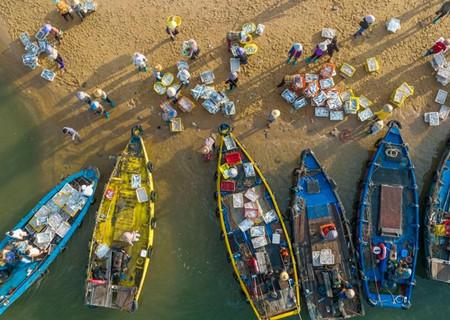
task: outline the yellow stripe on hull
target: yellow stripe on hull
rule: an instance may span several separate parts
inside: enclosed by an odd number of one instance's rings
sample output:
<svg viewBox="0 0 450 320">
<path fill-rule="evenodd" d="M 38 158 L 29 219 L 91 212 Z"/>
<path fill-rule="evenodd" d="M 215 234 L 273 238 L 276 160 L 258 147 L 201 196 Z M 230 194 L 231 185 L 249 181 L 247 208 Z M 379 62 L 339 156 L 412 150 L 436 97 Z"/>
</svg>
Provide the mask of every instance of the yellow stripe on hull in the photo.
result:
<svg viewBox="0 0 450 320">
<path fill-rule="evenodd" d="M 152 172 L 148 165 L 149 161 L 143 140 L 140 136 L 133 136 L 126 148 L 118 158 L 115 167 L 107 184 L 97 214 L 95 227 L 90 247 L 90 253 L 87 280 L 86 303 L 90 305 L 133 311 L 142 291 L 146 275 L 149 265 L 153 242 L 155 221 L 154 216 L 154 204 L 155 196 Z M 140 234 L 133 239 L 132 245 L 126 242 L 124 236 L 124 232 Z M 99 258 L 98 252 L 102 246 L 110 249 L 105 257 Z"/>
<path fill-rule="evenodd" d="M 225 223 L 225 218 L 223 212 L 221 190 L 220 185 L 221 179 L 220 168 L 222 160 L 222 152 L 224 145 L 224 140 L 222 135 L 220 135 L 219 149 L 217 167 L 218 177 L 216 181 L 217 196 L 217 200 L 220 217 L 220 222 L 223 234 L 224 234 L 225 245 L 234 271 L 236 275 L 241 288 L 244 293 L 258 320 L 272 320 L 281 319 L 297 315 L 300 313 L 300 292 L 298 282 L 297 268 L 293 251 L 286 227 L 274 196 L 269 185 L 255 162 L 245 149 L 241 143 L 230 133 L 229 135 L 236 143 L 239 148 L 247 158 L 253 165 L 255 170 L 261 179 L 272 200 L 276 212 L 286 238 L 288 246 L 291 262 L 292 260 L 294 282 L 296 301 L 296 309 L 281 313 L 271 317 L 265 317 L 261 315 L 254 303 L 246 286 L 242 279 L 235 260 L 227 235 L 227 231 Z"/>
</svg>

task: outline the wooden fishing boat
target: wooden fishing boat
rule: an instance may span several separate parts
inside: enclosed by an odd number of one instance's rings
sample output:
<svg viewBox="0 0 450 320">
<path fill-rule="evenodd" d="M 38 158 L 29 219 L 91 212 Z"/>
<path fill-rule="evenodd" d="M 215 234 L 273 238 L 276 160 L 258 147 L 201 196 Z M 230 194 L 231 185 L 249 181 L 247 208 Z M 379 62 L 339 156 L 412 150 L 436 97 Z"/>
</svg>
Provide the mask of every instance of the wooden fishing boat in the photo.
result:
<svg viewBox="0 0 450 320">
<path fill-rule="evenodd" d="M 95 227 L 90 247 L 89 263 L 87 273 L 85 300 L 86 305 L 132 311 L 137 310 L 137 302 L 142 291 L 152 252 L 153 239 L 156 222 L 154 215 L 154 206 L 155 196 L 151 162 L 149 162 L 142 136 L 142 129 L 139 125 L 131 129 L 131 138 L 125 149 L 118 158 L 115 167 L 107 184 L 97 214 Z"/>
<path fill-rule="evenodd" d="M 303 151 L 300 161 L 300 166 L 294 170 L 293 186 L 291 190 L 291 204 L 292 238 L 294 252 L 296 256 L 300 282 L 311 319 L 341 319 L 365 315 L 361 300 L 362 294 L 359 278 L 357 263 L 349 223 L 345 214 L 344 208 L 338 195 L 335 182 L 325 173 L 318 160 L 312 151 L 308 149 Z"/>
<path fill-rule="evenodd" d="M 96 168 L 89 168 L 80 171 L 66 178 L 56 186 L 44 197 L 38 203 L 6 236 L 0 243 L 0 314 L 4 313 L 11 305 L 45 273 L 51 264 L 67 245 L 76 230 L 80 225 L 93 201 L 100 174 Z"/>
<path fill-rule="evenodd" d="M 358 225 L 357 232 L 359 257 L 363 289 L 370 304 L 374 306 L 406 309 L 410 307 L 415 279 L 416 262 L 419 245 L 419 205 L 416 179 L 413 165 L 410 158 L 408 149 L 400 133 L 400 123 L 391 120 L 386 136 L 379 142 L 377 150 L 368 166 L 361 190 L 360 202 L 358 208 Z"/>
<path fill-rule="evenodd" d="M 450 139 L 447 143 L 446 148 L 443 154 L 438 168 L 434 176 L 433 182 L 430 189 L 426 211 L 425 224 L 426 224 L 425 235 L 425 251 L 427 262 L 427 266 L 428 276 L 432 279 L 445 282 L 450 283 Z"/>
<path fill-rule="evenodd" d="M 232 134 L 229 126 L 224 124 L 219 127 L 220 138 L 219 143 L 217 190 L 218 211 L 225 243 L 232 266 L 242 290 L 258 319 L 279 319 L 299 314 L 300 308 L 299 291 L 295 260 L 287 231 L 273 194 L 257 165 L 239 142 Z"/>
</svg>

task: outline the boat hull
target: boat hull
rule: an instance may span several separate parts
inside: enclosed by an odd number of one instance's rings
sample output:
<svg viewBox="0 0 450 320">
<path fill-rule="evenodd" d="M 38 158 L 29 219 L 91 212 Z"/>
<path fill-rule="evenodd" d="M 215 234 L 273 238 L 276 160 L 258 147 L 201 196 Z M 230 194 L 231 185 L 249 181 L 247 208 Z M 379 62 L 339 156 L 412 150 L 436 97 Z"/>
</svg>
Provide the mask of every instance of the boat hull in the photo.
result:
<svg viewBox="0 0 450 320">
<path fill-rule="evenodd" d="M 447 247 L 450 240 L 450 212 L 449 208 L 450 204 L 450 139 L 447 143 L 438 167 L 434 175 L 427 201 L 425 220 L 425 252 L 428 277 L 434 280 L 450 283 L 450 259 Z"/>
<path fill-rule="evenodd" d="M 70 228 L 67 232 L 46 257 L 39 261 L 34 261 L 25 264 L 19 263 L 17 267 L 18 269 L 11 274 L 11 282 L 7 281 L 0 286 L 0 314 L 2 314 L 24 293 L 39 279 L 44 275 L 52 263 L 67 245 L 69 241 L 82 222 L 88 211 L 94 199 L 94 195 L 99 179 L 99 173 L 97 169 L 85 169 L 74 174 L 66 178 L 59 184 L 55 187 L 44 197 L 38 203 L 12 230 L 21 229 L 26 229 L 31 220 L 40 209 L 51 201 L 56 194 L 62 190 L 64 186 L 78 179 L 82 178 L 92 182 L 93 189 L 94 193 L 88 197 L 83 207 L 73 220 Z M 6 248 L 11 242 L 11 238 L 7 237 L 0 243 L 0 250 Z M 4 292 L 6 288 L 8 292 Z"/>
<path fill-rule="evenodd" d="M 153 166 L 149 161 L 142 136 L 142 128 L 138 126 L 132 128 L 131 138 L 125 149 L 117 159 L 115 167 L 107 184 L 97 214 L 95 227 L 90 247 L 85 296 L 85 303 L 90 306 L 101 307 L 130 311 L 135 311 L 138 306 L 138 300 L 142 291 L 153 247 L 154 230 L 156 226 L 154 211 L 154 205 L 156 198 L 153 181 Z"/>
<path fill-rule="evenodd" d="M 229 132 L 221 132 L 219 143 L 217 185 L 218 212 L 225 244 L 232 267 L 242 291 L 258 319 L 281 319 L 299 314 L 300 308 L 299 291 L 295 260 L 286 228 L 272 192 L 257 165 L 236 138 Z M 266 274 L 264 269 L 272 267 L 273 274 L 280 274 L 281 269 L 277 269 L 279 261 L 283 261 L 289 280 L 282 281 L 277 278 L 273 282 L 272 293 L 273 301 L 281 301 L 284 292 L 286 299 L 279 303 L 284 307 L 280 312 L 272 312 L 270 301 L 266 299 L 268 293 L 261 288 L 261 280 Z M 228 162 L 233 167 L 238 168 L 239 177 L 244 173 L 243 166 L 254 168 L 249 174 L 246 186 L 240 184 L 240 178 L 232 178 L 224 176 L 223 165 L 228 166 Z M 251 202 L 243 196 L 250 188 L 261 208 L 255 210 L 245 211 L 243 206 Z M 274 215 L 272 222 L 262 222 L 257 218 L 260 212 L 270 212 Z M 281 240 L 280 245 L 276 244 L 279 240 L 267 235 L 276 224 Z M 242 194 L 242 207 L 231 204 L 234 194 Z M 263 227 L 257 228 L 260 235 L 258 241 L 264 242 L 257 244 L 251 233 L 257 230 L 252 227 Z M 279 255 L 281 245 L 286 258 L 281 259 Z M 228 149 L 226 140 L 234 145 L 233 149 Z M 236 187 L 233 191 L 228 188 L 236 181 Z M 236 159 L 232 160 L 238 154 L 238 164 L 232 164 Z M 265 302 L 269 303 L 266 310 L 261 307 Z M 248 215 L 244 216 L 244 212 L 252 212 L 252 218 Z M 245 226 L 249 222 L 252 226 Z"/>
<path fill-rule="evenodd" d="M 362 295 L 355 252 L 352 242 L 350 227 L 343 205 L 337 193 L 337 187 L 335 183 L 324 171 L 313 152 L 308 149 L 303 151 L 300 160 L 300 165 L 293 173 L 293 182 L 290 205 L 292 226 L 292 241 L 297 261 L 300 282 L 311 319 L 341 319 L 364 315 L 364 310 L 361 299 Z M 321 227 L 326 229 L 329 225 L 337 231 L 336 239 L 328 240 L 320 234 Z M 329 287 L 322 283 L 329 283 L 325 279 L 336 279 L 337 283 Z M 350 300 L 344 294 L 350 288 L 355 295 Z M 328 257 L 334 261 L 326 261 Z"/>
<path fill-rule="evenodd" d="M 361 190 L 360 202 L 358 206 L 358 226 L 357 231 L 359 260 L 362 277 L 363 289 L 369 303 L 374 306 L 401 309 L 406 309 L 410 307 L 415 278 L 416 263 L 419 246 L 419 207 L 417 187 L 414 168 L 409 155 L 409 151 L 401 136 L 398 123 L 392 122 L 386 135 L 381 141 L 373 157 L 368 166 Z"/>
</svg>

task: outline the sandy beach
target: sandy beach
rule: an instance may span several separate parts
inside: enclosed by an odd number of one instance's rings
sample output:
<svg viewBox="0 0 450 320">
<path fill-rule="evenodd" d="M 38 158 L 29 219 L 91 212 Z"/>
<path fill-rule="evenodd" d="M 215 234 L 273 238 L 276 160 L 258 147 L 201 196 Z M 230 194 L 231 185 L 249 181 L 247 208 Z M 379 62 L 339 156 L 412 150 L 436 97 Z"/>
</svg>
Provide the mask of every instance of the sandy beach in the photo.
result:
<svg viewBox="0 0 450 320">
<path fill-rule="evenodd" d="M 68 23 L 58 14 L 51 0 L 2 0 L 0 4 L 0 70 L 5 82 L 14 84 L 22 94 L 20 98 L 34 121 L 34 126 L 26 129 L 41 149 L 39 162 L 46 173 L 42 179 L 50 186 L 62 177 L 83 167 L 93 165 L 101 169 L 103 182 L 108 178 L 114 163 L 114 158 L 125 146 L 132 124 L 142 124 L 147 147 L 155 167 L 155 181 L 158 194 L 157 217 L 163 223 L 157 237 L 165 242 L 167 256 L 160 256 L 153 272 L 163 272 L 166 264 L 195 256 L 194 251 L 180 254 L 183 241 L 195 243 L 200 236 L 210 253 L 222 250 L 219 240 L 209 242 L 220 230 L 211 214 L 216 206 L 212 198 L 215 161 L 203 163 L 200 152 L 205 138 L 223 122 L 231 123 L 237 135 L 260 165 L 272 187 L 283 211 L 287 206 L 291 175 L 302 149 L 312 148 L 338 184 L 347 212 L 353 214 L 352 206 L 357 194 L 357 186 L 371 147 L 381 135 L 366 137 L 345 143 L 328 133 L 335 128 L 353 130 L 361 125 L 355 116 L 339 122 L 316 118 L 312 106 L 296 112 L 280 97 L 281 89 L 276 87 L 284 75 L 319 70 L 320 64 L 294 66 L 285 64 L 287 52 L 293 42 L 302 42 L 307 57 L 319 41 L 322 27 L 336 28 L 340 50 L 333 58 L 333 63 L 349 62 L 358 69 L 352 80 L 335 77 L 340 88 L 351 87 L 357 95 L 363 94 L 374 102 L 373 111 L 381 109 L 395 88 L 405 81 L 415 87 L 415 94 L 400 108 L 395 110 L 393 117 L 402 123 L 404 136 L 410 146 L 423 200 L 432 174 L 431 168 L 448 136 L 450 120 L 445 121 L 438 127 L 429 127 L 423 120 L 423 112 L 439 111 L 439 106 L 434 100 L 437 90 L 443 87 L 436 81 L 428 60 L 419 56 L 440 37 L 449 37 L 450 17 L 436 25 L 421 26 L 421 22 L 433 15 L 443 1 L 405 0 L 295 0 L 224 0 L 163 1 L 145 0 L 97 0 L 98 10 L 82 22 L 76 17 Z M 201 49 L 200 57 L 190 64 L 192 78 L 191 87 L 199 82 L 199 73 L 208 70 L 214 70 L 216 88 L 224 88 L 229 71 L 229 55 L 225 40 L 226 31 L 239 30 L 245 22 L 263 23 L 266 27 L 264 35 L 255 41 L 259 47 L 258 53 L 250 58 L 240 75 L 239 86 L 229 95 L 236 102 L 237 114 L 232 120 L 219 113 L 211 116 L 200 104 L 190 113 L 181 114 L 185 128 L 184 133 L 172 134 L 161 117 L 160 103 L 163 99 L 153 91 L 151 73 L 138 73 L 130 61 L 135 51 L 146 54 L 150 66 L 161 64 L 164 70 L 176 73 L 176 63 L 182 58 L 180 52 L 182 41 L 195 38 Z M 40 68 L 33 71 L 22 65 L 23 46 L 18 39 L 19 34 L 25 31 L 32 35 L 46 22 L 64 30 L 63 43 L 57 48 L 66 62 L 66 73 L 59 73 L 51 84 L 40 77 Z M 97 87 L 103 88 L 119 104 L 112 112 L 109 120 L 95 116 L 74 97 L 77 90 L 91 92 Z M 207 232 L 201 235 L 185 232 L 178 223 L 184 208 L 192 208 L 188 215 L 193 225 L 206 216 Z M 357 40 L 351 39 L 361 18 L 370 13 L 377 17 L 377 24 L 369 34 Z M 180 35 L 172 42 L 164 31 L 166 18 L 169 14 L 183 17 Z M 381 72 L 369 75 L 364 69 L 363 63 L 368 57 L 377 57 L 381 63 Z M 83 142 L 76 145 L 60 132 L 65 125 L 80 131 Z M 385 21 L 393 16 L 401 19 L 401 28 L 395 35 L 386 32 Z M 273 108 L 281 109 L 281 117 L 270 129 L 266 129 L 267 116 Z M 231 291 L 236 288 L 230 273 L 221 290 Z M 80 290 L 72 292 L 81 306 L 82 283 L 72 283 Z M 225 260 L 225 249 L 211 260 L 220 266 Z M 198 263 L 196 271 L 218 272 L 211 266 Z M 429 295 L 418 286 L 417 295 Z M 53 63 L 44 59 L 41 64 L 52 67 Z M 86 239 L 90 237 L 91 229 L 84 229 Z M 217 304 L 223 305 L 220 295 L 215 297 Z M 210 283 L 204 282 L 204 290 L 210 289 Z M 181 312 L 179 318 L 187 319 L 186 315 Z M 85 277 L 80 270 L 78 278 Z"/>
<path fill-rule="evenodd" d="M 65 22 L 55 10 L 51 2 L 46 0 L 26 1 L 3 1 L 0 5 L 0 16 L 11 40 L 1 54 L 2 66 L 10 78 L 33 102 L 30 112 L 34 114 L 46 149 L 46 165 L 50 165 L 58 174 L 67 173 L 78 167 L 94 163 L 103 168 L 112 167 L 108 157 L 121 149 L 131 124 L 143 123 L 156 162 L 162 165 L 177 158 L 183 149 L 192 157 L 196 157 L 204 136 L 225 120 L 222 115 L 211 116 L 199 105 L 192 114 L 182 114 L 186 130 L 180 135 L 171 135 L 160 117 L 159 103 L 162 99 L 151 90 L 153 80 L 149 74 L 138 74 L 131 64 L 131 56 L 136 50 L 148 55 L 150 65 L 161 64 L 165 70 L 175 72 L 175 64 L 180 58 L 181 41 L 196 38 L 202 51 L 199 59 L 191 64 L 192 76 L 197 79 L 200 71 L 214 70 L 219 88 L 228 75 L 228 57 L 224 37 L 227 31 L 237 29 L 247 21 L 266 24 L 266 33 L 257 40 L 260 49 L 241 74 L 239 88 L 230 95 L 237 103 L 237 115 L 232 122 L 238 135 L 243 135 L 247 144 L 268 144 L 280 152 L 274 157 L 256 148 L 257 158 L 271 165 L 292 161 L 308 140 L 308 146 L 330 150 L 343 147 L 337 139 L 326 136 L 335 125 L 339 129 L 356 127 L 359 123 L 353 118 L 337 123 L 315 118 L 311 107 L 294 114 L 281 98 L 276 85 L 284 75 L 316 68 L 303 65 L 296 67 L 284 65 L 287 50 L 294 41 L 302 41 L 307 55 L 319 40 L 322 26 L 337 29 L 341 50 L 333 59 L 338 64 L 345 61 L 359 67 L 355 77 L 341 82 L 340 86 L 350 86 L 359 94 L 363 94 L 375 102 L 375 110 L 381 108 L 394 88 L 406 81 L 415 87 L 415 95 L 402 109 L 395 111 L 395 116 L 415 138 L 411 143 L 419 143 L 430 129 L 422 120 L 422 113 L 439 107 L 432 104 L 438 84 L 433 78 L 432 71 L 426 59 L 419 59 L 420 54 L 442 35 L 450 20 L 445 21 L 439 25 L 422 28 L 418 23 L 434 13 L 439 1 L 332 1 L 197 1 L 191 2 L 175 1 L 170 5 L 156 1 L 98 1 L 99 9 L 82 23 L 76 18 L 71 22 Z M 31 71 L 21 65 L 22 48 L 17 36 L 24 30 L 32 34 L 46 21 L 62 29 L 65 34 L 63 43 L 58 49 L 66 61 L 67 71 L 50 84 L 40 78 L 39 71 Z M 97 86 L 105 89 L 119 104 L 108 121 L 94 117 L 76 99 L 74 93 L 80 89 L 91 91 Z M 379 22 L 368 36 L 356 41 L 351 39 L 360 18 L 369 12 L 376 16 Z M 165 16 L 176 14 L 183 17 L 181 33 L 174 42 L 170 41 L 164 31 Z M 73 145 L 58 132 L 64 125 L 78 129 L 85 141 L 80 145 Z M 382 66 L 379 75 L 367 75 L 362 66 L 364 59 L 373 56 L 379 58 Z M 263 131 L 268 113 L 275 106 L 282 111 L 281 121 L 268 133 Z M 385 20 L 391 17 L 399 17 L 403 25 L 397 34 L 388 34 L 384 27 Z M 436 129 L 446 133 L 447 123 Z M 355 144 L 368 144 L 370 139 L 363 139 Z"/>
</svg>

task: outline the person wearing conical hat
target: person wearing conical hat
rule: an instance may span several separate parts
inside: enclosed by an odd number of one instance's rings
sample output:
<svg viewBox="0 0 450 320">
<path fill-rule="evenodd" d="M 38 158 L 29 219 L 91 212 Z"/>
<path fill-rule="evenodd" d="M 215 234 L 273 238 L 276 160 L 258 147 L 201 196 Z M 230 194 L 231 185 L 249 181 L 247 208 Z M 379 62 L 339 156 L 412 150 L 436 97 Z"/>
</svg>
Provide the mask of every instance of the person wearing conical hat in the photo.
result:
<svg viewBox="0 0 450 320">
<path fill-rule="evenodd" d="M 160 64 L 156 64 L 153 69 L 152 71 L 154 78 L 155 76 L 156 81 L 161 81 L 164 74 L 162 71 L 162 66 Z"/>
<path fill-rule="evenodd" d="M 388 104 L 385 104 L 382 109 L 382 110 L 375 112 L 374 114 L 376 118 L 376 120 L 384 120 L 390 116 L 391 116 L 394 109 L 392 105 Z"/>
<path fill-rule="evenodd" d="M 270 128 L 273 123 L 278 119 L 281 114 L 280 110 L 276 109 L 275 109 L 273 110 L 272 110 L 268 118 L 267 123 L 267 127 Z"/>
<path fill-rule="evenodd" d="M 358 30 L 353 36 L 355 39 L 363 35 L 363 34 L 366 30 L 370 28 L 370 26 L 374 24 L 376 19 L 375 18 L 373 15 L 367 15 L 361 20 L 359 24 L 360 28 Z"/>
<path fill-rule="evenodd" d="M 324 41 L 318 44 L 315 48 L 312 55 L 305 60 L 307 62 L 305 63 L 317 62 L 320 58 L 324 56 L 324 55 L 327 51 L 329 40 L 328 41 Z"/>
<path fill-rule="evenodd" d="M 171 17 L 167 19 L 166 26 L 166 32 L 170 37 L 172 41 L 174 41 L 176 36 L 177 35 L 179 34 L 178 25 L 174 17 Z"/>
<path fill-rule="evenodd" d="M 214 151 L 216 147 L 215 142 L 216 142 L 216 138 L 215 134 L 212 134 L 206 138 L 204 146 L 202 148 L 202 153 L 204 161 L 209 161 L 212 159 Z"/>
<path fill-rule="evenodd" d="M 99 88 L 97 88 L 94 92 L 94 97 L 99 98 L 106 102 L 113 108 L 116 106 L 115 102 L 111 100 L 105 91 Z"/>
<path fill-rule="evenodd" d="M 294 43 L 290 49 L 288 53 L 288 58 L 286 62 L 288 64 L 290 64 L 292 59 L 292 62 L 295 66 L 298 62 L 298 58 L 299 59 L 303 52 L 303 47 L 301 43 Z"/>
</svg>

